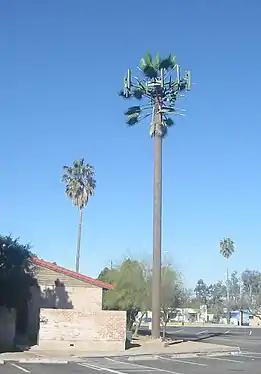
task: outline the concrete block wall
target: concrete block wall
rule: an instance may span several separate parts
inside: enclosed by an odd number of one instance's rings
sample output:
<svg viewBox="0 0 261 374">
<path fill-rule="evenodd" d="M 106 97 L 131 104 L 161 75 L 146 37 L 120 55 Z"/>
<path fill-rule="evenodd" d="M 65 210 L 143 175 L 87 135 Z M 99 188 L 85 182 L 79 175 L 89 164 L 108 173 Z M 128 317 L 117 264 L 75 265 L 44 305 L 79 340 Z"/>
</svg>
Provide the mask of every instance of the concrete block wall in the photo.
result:
<svg viewBox="0 0 261 374">
<path fill-rule="evenodd" d="M 70 349 L 73 351 L 74 349 L 94 351 L 120 351 L 125 350 L 126 330 L 126 313 L 121 311 L 101 311 L 90 313 L 73 310 L 57 309 L 41 309 L 40 318 L 40 326 L 38 343 L 40 348 L 49 349 Z"/>
<path fill-rule="evenodd" d="M 102 311 L 102 288 L 87 288 L 81 285 L 75 286 L 65 286 L 60 287 L 53 284 L 48 286 L 41 285 L 38 287 L 35 286 L 31 288 L 31 300 L 28 309 L 28 335 L 31 341 L 35 344 L 37 344 L 37 338 L 39 327 L 40 308 L 45 308 L 62 309 L 66 310 L 71 309 L 86 313 L 92 313 Z"/>
<path fill-rule="evenodd" d="M 0 307 L 0 350 L 4 351 L 5 350 L 10 350 L 14 347 L 14 343 L 16 327 L 16 313 L 13 309 L 9 311 L 9 310 L 4 307 Z"/>
</svg>

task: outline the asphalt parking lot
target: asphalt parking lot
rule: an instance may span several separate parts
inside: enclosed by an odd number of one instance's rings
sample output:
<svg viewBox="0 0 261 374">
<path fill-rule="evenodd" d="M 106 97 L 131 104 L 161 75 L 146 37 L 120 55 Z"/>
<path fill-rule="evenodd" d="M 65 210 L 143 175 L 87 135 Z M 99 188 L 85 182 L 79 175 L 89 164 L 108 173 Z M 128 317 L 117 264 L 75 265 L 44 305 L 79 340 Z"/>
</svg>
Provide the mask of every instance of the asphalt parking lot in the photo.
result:
<svg viewBox="0 0 261 374">
<path fill-rule="evenodd" d="M 179 327 L 168 327 L 167 332 L 169 336 L 173 339 L 181 339 L 186 340 L 199 341 L 208 343 L 221 344 L 231 346 L 238 346 L 243 351 L 248 351 L 261 352 L 261 328 L 237 327 L 212 327 L 183 326 Z"/>
<path fill-rule="evenodd" d="M 146 373 L 163 374 L 200 374 L 204 373 L 219 374 L 238 372 L 243 373 L 260 374 L 261 354 L 247 352 L 235 356 L 205 357 L 199 357 L 179 359 L 168 356 L 160 356 L 158 359 L 129 362 L 121 358 L 97 358 L 89 359 L 84 362 L 73 363 L 65 365 L 63 364 L 27 364 L 9 363 L 0 366 L 0 374 L 19 374 L 23 373 L 40 374 L 97 374 L 98 371 L 101 374 L 142 374 Z"/>
</svg>

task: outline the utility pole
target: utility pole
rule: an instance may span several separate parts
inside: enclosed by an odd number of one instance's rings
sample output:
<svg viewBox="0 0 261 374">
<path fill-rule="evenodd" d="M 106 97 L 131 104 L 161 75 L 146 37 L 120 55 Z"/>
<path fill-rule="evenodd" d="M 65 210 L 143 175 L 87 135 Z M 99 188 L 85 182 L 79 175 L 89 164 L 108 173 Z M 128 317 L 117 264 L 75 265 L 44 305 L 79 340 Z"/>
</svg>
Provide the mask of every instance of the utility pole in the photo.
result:
<svg viewBox="0 0 261 374">
<path fill-rule="evenodd" d="M 130 107 L 125 113 L 128 119 L 127 124 L 131 126 L 148 117 L 152 118 L 150 129 L 150 134 L 154 139 L 154 172 L 153 195 L 153 260 L 152 283 L 152 337 L 156 339 L 160 338 L 161 297 L 161 261 L 162 251 L 161 247 L 162 243 L 162 141 L 169 127 L 174 124 L 173 120 L 168 116 L 177 114 L 184 115 L 182 110 L 176 109 L 176 100 L 180 97 L 183 91 L 189 91 L 191 88 L 191 72 L 187 70 L 182 78 L 180 72 L 180 67 L 176 62 L 175 56 L 169 55 L 169 57 L 162 59 L 158 53 L 154 61 L 149 53 L 148 54 L 141 60 L 139 70 L 143 72 L 143 77 L 132 77 L 131 69 L 127 71 L 127 75 L 124 79 L 124 88 L 119 94 L 126 99 L 134 98 L 138 100 L 147 99 L 147 103 L 141 106 L 137 105 Z M 144 114 L 145 110 L 149 113 Z M 173 79 L 173 72 L 175 76 Z"/>
</svg>

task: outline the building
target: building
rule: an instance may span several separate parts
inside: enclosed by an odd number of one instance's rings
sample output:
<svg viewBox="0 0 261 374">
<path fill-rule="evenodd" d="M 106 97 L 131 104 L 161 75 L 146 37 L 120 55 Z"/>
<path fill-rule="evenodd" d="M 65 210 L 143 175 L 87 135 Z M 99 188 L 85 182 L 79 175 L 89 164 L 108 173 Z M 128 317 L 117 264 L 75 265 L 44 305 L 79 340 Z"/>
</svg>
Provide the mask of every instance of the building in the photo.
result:
<svg viewBox="0 0 261 374">
<path fill-rule="evenodd" d="M 43 348 L 48 349 L 81 349 L 94 351 L 95 350 L 124 350 L 126 337 L 126 313 L 121 311 L 108 311 L 102 310 L 102 304 L 103 292 L 114 288 L 114 286 L 72 271 L 59 266 L 55 263 L 51 263 L 35 257 L 30 260 L 35 268 L 35 275 L 36 283 L 31 288 L 31 301 L 26 305 L 26 309 L 17 317 L 17 321 L 23 321 L 23 335 L 27 338 L 30 345 L 38 345 Z"/>
</svg>

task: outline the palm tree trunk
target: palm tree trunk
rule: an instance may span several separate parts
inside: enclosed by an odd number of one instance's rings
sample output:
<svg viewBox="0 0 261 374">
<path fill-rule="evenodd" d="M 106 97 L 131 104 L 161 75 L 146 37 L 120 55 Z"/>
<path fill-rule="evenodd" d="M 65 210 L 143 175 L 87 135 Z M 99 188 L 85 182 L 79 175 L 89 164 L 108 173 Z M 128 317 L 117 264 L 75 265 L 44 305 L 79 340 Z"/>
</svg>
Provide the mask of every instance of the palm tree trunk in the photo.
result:
<svg viewBox="0 0 261 374">
<path fill-rule="evenodd" d="M 80 263 L 80 255 L 81 239 L 82 223 L 83 213 L 83 209 L 80 209 L 80 213 L 78 229 L 77 243 L 76 258 L 76 272 L 79 273 Z"/>
<path fill-rule="evenodd" d="M 160 338 L 160 326 L 161 304 L 161 299 L 160 295 L 161 287 L 161 258 L 162 214 L 162 137 L 156 134 L 155 133 L 154 140 L 154 193 L 153 216 L 153 268 L 152 291 L 152 337 L 157 339 Z M 154 119 L 154 123 L 161 123 L 161 114 L 158 113 L 159 103 L 155 103 Z"/>
</svg>

